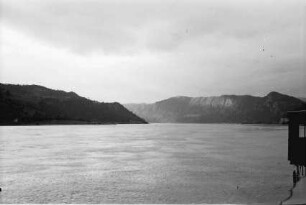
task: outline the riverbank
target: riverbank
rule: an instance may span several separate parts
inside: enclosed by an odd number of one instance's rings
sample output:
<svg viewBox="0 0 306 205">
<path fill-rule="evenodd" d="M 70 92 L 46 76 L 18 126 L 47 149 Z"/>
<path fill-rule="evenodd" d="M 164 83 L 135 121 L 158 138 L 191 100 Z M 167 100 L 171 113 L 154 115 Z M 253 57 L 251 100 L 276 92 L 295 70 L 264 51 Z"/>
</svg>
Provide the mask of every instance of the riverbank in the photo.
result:
<svg viewBox="0 0 306 205">
<path fill-rule="evenodd" d="M 90 121 L 72 120 L 44 120 L 46 121 L 28 122 L 9 123 L 0 123 L 0 126 L 28 126 L 47 125 L 109 125 L 126 124 L 149 124 L 146 122 L 139 122 L 135 121 L 125 122 L 106 122 Z"/>
<path fill-rule="evenodd" d="M 292 189 L 291 196 L 286 200 L 282 203 L 283 205 L 300 204 L 306 204 L 306 177 L 302 177 L 297 183 L 296 186 Z"/>
</svg>

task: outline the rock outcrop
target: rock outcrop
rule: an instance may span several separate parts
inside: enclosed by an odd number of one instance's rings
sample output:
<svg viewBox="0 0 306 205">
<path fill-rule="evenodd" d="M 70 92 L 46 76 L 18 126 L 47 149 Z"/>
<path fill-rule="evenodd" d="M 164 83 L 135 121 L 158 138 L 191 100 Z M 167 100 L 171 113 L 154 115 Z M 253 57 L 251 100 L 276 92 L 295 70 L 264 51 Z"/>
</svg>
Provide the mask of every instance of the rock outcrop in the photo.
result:
<svg viewBox="0 0 306 205">
<path fill-rule="evenodd" d="M 125 104 L 125 107 L 139 116 L 150 122 L 168 122 L 191 123 L 248 123 L 253 124 L 258 123 L 273 124 L 286 122 L 286 115 L 287 111 L 306 109 L 306 103 L 294 97 L 275 92 L 271 92 L 266 96 L 262 97 L 258 97 L 246 95 L 241 96 L 233 95 L 224 95 L 216 97 L 194 97 L 196 98 L 182 96 L 178 97 L 174 97 L 151 104 Z"/>
</svg>

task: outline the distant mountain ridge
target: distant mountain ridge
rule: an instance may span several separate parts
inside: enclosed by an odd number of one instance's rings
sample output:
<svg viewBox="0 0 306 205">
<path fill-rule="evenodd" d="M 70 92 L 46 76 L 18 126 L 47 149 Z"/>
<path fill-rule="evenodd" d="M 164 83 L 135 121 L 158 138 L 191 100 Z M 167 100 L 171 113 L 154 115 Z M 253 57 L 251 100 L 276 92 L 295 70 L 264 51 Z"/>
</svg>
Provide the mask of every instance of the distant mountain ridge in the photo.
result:
<svg viewBox="0 0 306 205">
<path fill-rule="evenodd" d="M 90 100 L 80 96 L 73 92 L 67 92 L 58 90 L 54 90 L 38 85 L 24 85 L 0 84 L 0 124 L 5 124 L 9 125 L 12 124 L 92 124 L 127 123 L 146 123 L 146 122 L 117 102 L 113 103 L 102 103 Z"/>
<path fill-rule="evenodd" d="M 151 104 L 125 104 L 124 106 L 139 116 L 150 122 L 168 122 L 191 123 L 247 123 L 251 124 L 262 123 L 269 124 L 282 123 L 285 121 L 287 111 L 306 109 L 306 103 L 294 97 L 275 92 L 270 92 L 269 94 L 263 97 L 258 97 L 247 95 L 226 95 L 211 97 L 186 97 L 184 96 L 174 97 Z"/>
<path fill-rule="evenodd" d="M 300 97 L 298 98 L 304 102 L 306 102 L 306 98 L 304 97 Z"/>
</svg>

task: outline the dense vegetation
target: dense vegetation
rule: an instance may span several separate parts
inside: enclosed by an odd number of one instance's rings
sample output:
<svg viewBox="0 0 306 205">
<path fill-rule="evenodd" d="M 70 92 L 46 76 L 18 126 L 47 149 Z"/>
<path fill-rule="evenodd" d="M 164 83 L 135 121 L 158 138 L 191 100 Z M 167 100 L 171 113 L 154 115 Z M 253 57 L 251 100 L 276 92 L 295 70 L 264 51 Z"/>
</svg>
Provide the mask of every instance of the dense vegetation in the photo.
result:
<svg viewBox="0 0 306 205">
<path fill-rule="evenodd" d="M 73 92 L 67 92 L 49 89 L 38 85 L 22 85 L 0 84 L 0 124 L 67 124 L 108 123 L 146 123 L 145 121 L 129 111 L 119 103 L 102 103 L 90 100 L 79 96 Z"/>
</svg>

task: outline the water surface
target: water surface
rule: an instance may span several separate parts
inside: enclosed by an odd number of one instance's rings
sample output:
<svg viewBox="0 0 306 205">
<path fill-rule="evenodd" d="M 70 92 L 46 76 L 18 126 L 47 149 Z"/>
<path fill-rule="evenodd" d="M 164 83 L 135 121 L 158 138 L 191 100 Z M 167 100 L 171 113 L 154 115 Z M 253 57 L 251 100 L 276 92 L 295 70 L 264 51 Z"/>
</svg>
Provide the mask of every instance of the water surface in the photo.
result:
<svg viewBox="0 0 306 205">
<path fill-rule="evenodd" d="M 148 125 L 95 125 L 53 126 L 32 126 L 0 127 L 0 185 L 3 190 L 0 194 L 1 203 L 255 203 L 270 202 L 277 203 L 288 196 L 288 191 L 291 187 L 291 176 L 292 168 L 287 160 L 287 126 L 242 125 L 222 124 L 150 124 Z"/>
</svg>

